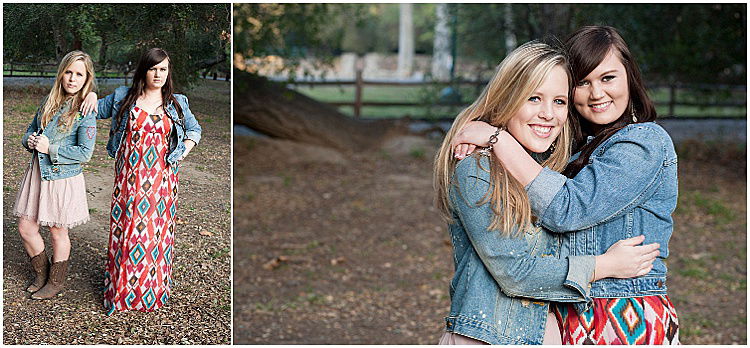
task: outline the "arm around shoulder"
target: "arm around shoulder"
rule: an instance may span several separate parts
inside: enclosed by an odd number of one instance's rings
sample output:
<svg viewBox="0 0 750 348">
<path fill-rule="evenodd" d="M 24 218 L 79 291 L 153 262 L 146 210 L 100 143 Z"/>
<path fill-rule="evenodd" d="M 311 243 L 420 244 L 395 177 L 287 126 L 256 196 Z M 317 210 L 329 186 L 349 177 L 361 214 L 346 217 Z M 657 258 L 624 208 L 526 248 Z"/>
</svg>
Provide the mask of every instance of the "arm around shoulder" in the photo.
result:
<svg viewBox="0 0 750 348">
<path fill-rule="evenodd" d="M 527 187 L 533 213 L 539 217 L 542 224 L 551 230 L 559 232 L 581 230 L 601 223 L 618 216 L 647 199 L 649 194 L 657 185 L 659 174 L 662 169 L 666 154 L 664 136 L 656 128 L 646 125 L 630 125 L 607 140 L 591 155 L 589 163 L 574 178 L 566 178 L 561 174 L 545 169 Z"/>
</svg>

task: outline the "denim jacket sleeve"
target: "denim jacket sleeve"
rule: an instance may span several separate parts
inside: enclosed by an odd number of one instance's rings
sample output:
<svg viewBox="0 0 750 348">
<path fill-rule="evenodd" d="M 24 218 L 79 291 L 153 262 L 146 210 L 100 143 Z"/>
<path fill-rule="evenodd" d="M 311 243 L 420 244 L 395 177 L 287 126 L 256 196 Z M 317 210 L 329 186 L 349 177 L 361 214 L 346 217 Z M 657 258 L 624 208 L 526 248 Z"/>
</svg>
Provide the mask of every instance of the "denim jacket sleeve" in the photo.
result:
<svg viewBox="0 0 750 348">
<path fill-rule="evenodd" d="M 666 157 L 666 150 L 663 138 L 666 134 L 655 126 L 644 124 L 633 124 L 615 134 L 603 144 L 591 155 L 589 163 L 573 178 L 568 179 L 563 175 L 546 168 L 526 187 L 533 213 L 540 218 L 542 225 L 553 231 L 560 232 L 580 230 L 592 227 L 622 214 L 629 209 L 645 201 L 658 185 L 657 179 Z"/>
<path fill-rule="evenodd" d="M 23 147 L 30 152 L 33 152 L 34 150 L 28 147 L 28 139 L 34 132 L 38 131 L 38 114 L 36 114 L 31 122 L 22 138 L 21 142 Z"/>
<path fill-rule="evenodd" d="M 75 145 L 70 145 L 50 144 L 49 149 L 50 160 L 54 164 L 70 164 L 81 163 L 89 161 L 93 153 L 96 136 L 96 118 L 94 113 L 90 113 L 83 118 L 72 132 L 77 137 L 77 141 Z"/>
<path fill-rule="evenodd" d="M 24 148 L 29 152 L 33 152 L 35 150 L 28 147 L 28 138 L 35 132 L 39 131 L 39 117 L 41 113 L 43 107 L 46 101 L 47 97 L 45 97 L 37 110 L 34 117 L 32 121 L 27 128 L 25 133 L 22 138 L 21 143 Z"/>
<path fill-rule="evenodd" d="M 175 95 L 182 108 L 184 118 L 185 126 L 185 138 L 194 141 L 197 146 L 201 139 L 202 129 L 194 115 L 190 110 L 187 96 L 181 95 Z"/>
<path fill-rule="evenodd" d="M 550 301 L 567 302 L 590 301 L 588 282 L 592 278 L 594 266 L 594 256 L 572 256 L 562 259 L 554 257 L 540 257 L 531 255 L 528 250 L 528 245 L 524 237 L 504 236 L 501 231 L 488 229 L 494 216 L 490 201 L 479 205 L 489 189 L 489 174 L 477 164 L 475 158 L 469 157 L 458 163 L 454 177 L 454 185 L 451 191 L 455 209 L 466 231 L 473 246 L 483 263 L 503 292 L 509 296 L 524 297 Z M 489 161 L 482 158 L 484 168 L 489 168 Z"/>
<path fill-rule="evenodd" d="M 112 112 L 111 112 L 114 105 L 114 101 L 115 93 L 112 93 L 103 98 L 98 100 L 96 119 L 107 119 L 111 117 Z"/>
</svg>

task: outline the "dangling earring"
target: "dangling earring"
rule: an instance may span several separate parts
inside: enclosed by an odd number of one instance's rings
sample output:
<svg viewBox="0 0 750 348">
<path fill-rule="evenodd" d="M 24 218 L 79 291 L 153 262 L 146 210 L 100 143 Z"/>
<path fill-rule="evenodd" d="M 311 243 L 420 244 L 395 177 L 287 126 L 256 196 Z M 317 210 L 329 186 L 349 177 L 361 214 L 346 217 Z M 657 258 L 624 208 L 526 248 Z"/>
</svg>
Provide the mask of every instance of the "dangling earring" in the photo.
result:
<svg viewBox="0 0 750 348">
<path fill-rule="evenodd" d="M 552 143 L 549 148 L 550 153 L 553 153 L 555 151 L 556 145 L 557 140 L 554 140 L 556 141 Z"/>
<path fill-rule="evenodd" d="M 635 112 L 634 104 L 631 100 L 631 112 L 632 120 L 635 124 L 637 122 L 637 118 Z"/>
</svg>

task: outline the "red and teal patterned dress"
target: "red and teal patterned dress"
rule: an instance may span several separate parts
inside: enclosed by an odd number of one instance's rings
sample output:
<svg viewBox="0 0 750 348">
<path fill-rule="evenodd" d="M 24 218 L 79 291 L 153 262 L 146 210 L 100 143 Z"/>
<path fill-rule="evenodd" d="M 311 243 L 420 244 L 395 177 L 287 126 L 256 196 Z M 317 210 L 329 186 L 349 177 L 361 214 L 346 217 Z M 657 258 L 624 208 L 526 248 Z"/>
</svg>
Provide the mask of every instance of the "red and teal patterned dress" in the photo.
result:
<svg viewBox="0 0 750 348">
<path fill-rule="evenodd" d="M 649 296 L 620 298 L 594 298 L 593 306 L 583 313 L 578 313 L 573 305 L 568 303 L 559 303 L 550 307 L 557 318 L 562 337 L 562 343 L 581 345 L 589 344 L 606 345 L 679 345 L 679 329 L 677 314 L 675 309 L 667 295 L 653 295 Z"/>
<path fill-rule="evenodd" d="M 159 308 L 165 304 L 170 295 L 175 221 L 178 187 L 178 168 L 170 166 L 166 160 L 169 147 L 169 137 L 172 126 L 169 116 L 150 114 L 134 106 L 129 115 L 128 129 L 116 157 L 114 190 L 112 200 L 108 249 L 108 262 L 105 275 L 104 305 L 109 315 L 116 311 L 135 310 L 148 312 Z"/>
</svg>

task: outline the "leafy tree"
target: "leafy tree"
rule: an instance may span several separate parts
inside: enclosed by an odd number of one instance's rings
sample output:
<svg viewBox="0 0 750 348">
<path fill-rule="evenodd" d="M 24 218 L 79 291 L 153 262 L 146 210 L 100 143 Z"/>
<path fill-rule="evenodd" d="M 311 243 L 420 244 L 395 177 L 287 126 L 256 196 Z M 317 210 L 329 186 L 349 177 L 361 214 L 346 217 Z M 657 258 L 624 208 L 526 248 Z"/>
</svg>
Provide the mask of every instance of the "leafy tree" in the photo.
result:
<svg viewBox="0 0 750 348">
<path fill-rule="evenodd" d="M 229 4 L 5 4 L 3 8 L 4 14 L 4 61 L 33 62 L 56 62 L 70 50 L 81 49 L 91 54 L 100 69 L 115 68 L 124 72 L 131 72 L 140 54 L 151 47 L 161 47 L 168 51 L 175 64 L 175 80 L 178 85 L 187 86 L 196 79 L 200 70 L 220 67 L 224 71 L 229 72 L 230 43 L 230 31 L 231 13 Z"/>
</svg>

